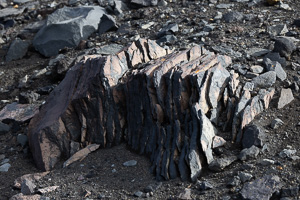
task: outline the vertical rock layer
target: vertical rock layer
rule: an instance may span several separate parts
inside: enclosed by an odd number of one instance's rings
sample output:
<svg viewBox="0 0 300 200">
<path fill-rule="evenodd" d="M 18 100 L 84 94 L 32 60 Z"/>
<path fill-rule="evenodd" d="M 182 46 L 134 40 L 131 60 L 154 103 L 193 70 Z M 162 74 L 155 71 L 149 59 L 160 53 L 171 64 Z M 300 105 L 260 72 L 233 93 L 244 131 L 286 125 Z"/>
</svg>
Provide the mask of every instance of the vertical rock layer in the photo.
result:
<svg viewBox="0 0 300 200">
<path fill-rule="evenodd" d="M 214 54 L 199 46 L 180 52 L 170 53 L 150 40 L 140 39 L 116 54 L 104 57 L 96 56 L 88 56 L 69 71 L 64 79 L 50 95 L 38 114 L 31 121 L 29 127 L 29 140 L 34 159 L 39 168 L 45 170 L 51 170 L 59 159 L 66 159 L 75 151 L 74 147 L 84 147 L 92 143 L 100 144 L 101 148 L 119 144 L 123 140 L 135 151 L 149 156 L 152 164 L 151 168 L 158 179 L 171 179 L 179 176 L 183 180 L 196 180 L 205 165 L 210 164 L 213 160 L 212 148 L 222 145 L 225 141 L 217 135 L 218 131 L 215 126 L 223 125 L 230 129 L 232 122 L 234 127 L 233 136 L 237 138 L 242 137 L 242 128 L 250 122 L 255 116 L 268 106 L 269 101 L 274 92 L 265 90 L 260 92 L 258 96 L 252 99 L 249 92 L 245 90 L 240 96 L 241 89 L 237 89 L 239 83 L 236 74 L 227 72 L 226 67 L 232 62 L 229 57 Z"/>
</svg>

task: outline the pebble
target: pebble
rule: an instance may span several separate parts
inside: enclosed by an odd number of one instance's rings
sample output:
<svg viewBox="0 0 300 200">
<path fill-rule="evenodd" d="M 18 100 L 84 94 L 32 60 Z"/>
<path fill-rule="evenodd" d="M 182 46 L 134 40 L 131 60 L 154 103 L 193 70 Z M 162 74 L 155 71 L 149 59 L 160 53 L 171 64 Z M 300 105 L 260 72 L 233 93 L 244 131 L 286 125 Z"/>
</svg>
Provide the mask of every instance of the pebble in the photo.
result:
<svg viewBox="0 0 300 200">
<path fill-rule="evenodd" d="M 138 191 L 134 193 L 134 196 L 139 197 L 140 197 L 144 194 L 142 193 L 144 192 Z"/>
<path fill-rule="evenodd" d="M 275 161 L 270 159 L 263 159 L 258 163 L 264 166 L 267 166 L 275 164 Z"/>
<path fill-rule="evenodd" d="M 136 166 L 137 165 L 137 161 L 135 160 L 129 160 L 131 161 L 127 161 L 123 163 L 123 166 L 127 167 Z"/>
</svg>

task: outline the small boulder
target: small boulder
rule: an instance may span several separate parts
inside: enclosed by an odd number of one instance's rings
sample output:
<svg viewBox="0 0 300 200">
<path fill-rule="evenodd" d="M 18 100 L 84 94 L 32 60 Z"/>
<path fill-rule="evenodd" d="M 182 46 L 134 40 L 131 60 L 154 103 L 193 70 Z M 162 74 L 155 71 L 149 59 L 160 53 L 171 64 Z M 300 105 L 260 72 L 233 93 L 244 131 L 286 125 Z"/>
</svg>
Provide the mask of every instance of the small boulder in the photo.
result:
<svg viewBox="0 0 300 200">
<path fill-rule="evenodd" d="M 277 118 L 273 120 L 272 121 L 270 126 L 272 129 L 276 129 L 280 127 L 280 126 L 284 124 L 284 123 L 281 119 Z"/>
<path fill-rule="evenodd" d="M 270 71 L 265 73 L 264 73 L 259 76 L 252 79 L 253 84 L 254 82 L 254 87 L 263 87 L 268 88 L 272 86 L 276 81 L 276 72 L 272 71 Z"/>
<path fill-rule="evenodd" d="M 244 128 L 244 132 L 243 136 L 242 143 L 243 148 L 249 148 L 253 145 L 254 145 L 258 147 L 262 147 L 263 146 L 263 142 L 265 138 L 265 134 L 264 130 L 260 127 L 256 125 L 252 124 L 253 125 L 248 125 Z"/>
<path fill-rule="evenodd" d="M 11 44 L 8 50 L 6 57 L 6 61 L 8 62 L 13 60 L 17 60 L 22 58 L 26 55 L 28 48 L 30 44 L 30 42 L 19 39 L 21 38 L 16 38 Z"/>
<path fill-rule="evenodd" d="M 253 145 L 252 147 L 248 148 L 242 150 L 239 155 L 239 159 L 243 161 L 250 159 L 256 158 L 258 155 L 260 151 L 259 148 Z"/>
<path fill-rule="evenodd" d="M 288 59 L 289 60 L 291 55 L 296 49 L 296 47 L 293 41 L 287 37 L 283 37 L 281 38 L 277 38 L 275 42 L 273 51 L 276 52 L 277 52 L 282 56 Z"/>
</svg>

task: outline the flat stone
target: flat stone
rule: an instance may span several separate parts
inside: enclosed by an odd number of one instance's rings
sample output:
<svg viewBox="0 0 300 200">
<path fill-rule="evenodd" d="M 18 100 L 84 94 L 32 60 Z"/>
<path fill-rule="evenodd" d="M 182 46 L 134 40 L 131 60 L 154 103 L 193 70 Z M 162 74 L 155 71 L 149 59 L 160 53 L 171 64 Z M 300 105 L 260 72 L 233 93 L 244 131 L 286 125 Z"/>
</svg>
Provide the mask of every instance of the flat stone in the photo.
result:
<svg viewBox="0 0 300 200">
<path fill-rule="evenodd" d="M 0 120 L 9 119 L 11 119 L 20 122 L 24 122 L 30 119 L 36 114 L 39 112 L 39 105 L 37 104 L 18 104 L 15 102 L 5 106 L 0 112 Z"/>
<path fill-rule="evenodd" d="M 156 6 L 158 4 L 158 0 L 130 0 L 130 3 L 132 6 L 141 7 Z"/>
<path fill-rule="evenodd" d="M 15 16 L 20 14 L 23 13 L 24 9 L 25 11 L 25 7 L 22 7 L 18 9 L 10 7 L 11 8 L 7 8 L 1 9 L 0 15 L 0 19 L 3 18 L 5 18 L 11 16 Z"/>
<path fill-rule="evenodd" d="M 268 88 L 272 86 L 276 81 L 276 74 L 277 76 L 276 72 L 272 71 L 270 71 L 265 73 L 264 73 L 260 75 L 257 77 L 253 78 L 252 82 L 253 82 L 255 86 L 253 87 L 263 87 Z"/>
<path fill-rule="evenodd" d="M 10 200 L 50 200 L 50 198 L 46 197 L 42 197 L 42 196 L 37 194 L 33 195 L 25 195 L 21 193 L 20 193 L 18 194 L 17 194 L 11 197 Z"/>
<path fill-rule="evenodd" d="M 41 188 L 40 187 L 37 191 L 42 194 L 44 194 L 54 191 L 58 188 L 60 187 L 58 186 L 48 186 L 50 187 Z"/>
<path fill-rule="evenodd" d="M 288 89 L 282 88 L 281 91 L 277 106 L 278 109 L 281 109 L 282 108 L 293 101 L 294 99 L 294 97 L 291 89 L 289 87 Z"/>
<path fill-rule="evenodd" d="M 229 157 L 214 159 L 209 165 L 209 169 L 213 171 L 219 172 L 223 170 L 224 170 L 224 168 L 228 166 L 233 163 L 233 162 L 237 160 L 237 157 L 235 156 L 229 156 Z"/>
<path fill-rule="evenodd" d="M 251 72 L 255 73 L 260 74 L 263 72 L 264 68 L 262 66 L 258 65 L 252 65 L 250 68 Z"/>
<path fill-rule="evenodd" d="M 243 188 L 240 193 L 243 199 L 256 200 L 269 200 L 272 195 L 276 192 L 279 191 L 282 186 L 280 179 L 278 176 L 267 175 L 245 184 Z"/>
<path fill-rule="evenodd" d="M 8 172 L 8 171 L 11 166 L 9 163 L 6 163 L 0 166 L 0 172 Z"/>
<path fill-rule="evenodd" d="M 236 11 L 232 11 L 230 12 L 229 12 L 223 15 L 223 18 L 226 23 L 230 23 L 242 21 L 244 17 L 245 16 L 241 13 Z"/>
<path fill-rule="evenodd" d="M 260 151 L 259 148 L 253 145 L 252 147 L 243 149 L 240 153 L 239 155 L 239 159 L 243 161 L 250 159 L 253 159 L 257 157 Z"/>
<path fill-rule="evenodd" d="M 97 54 L 108 55 L 115 54 L 122 50 L 124 47 L 124 46 L 117 44 L 109 44 L 111 45 L 107 45 L 97 48 L 96 50 Z"/>
<path fill-rule="evenodd" d="M 131 161 L 127 161 L 123 163 L 123 166 L 128 167 L 136 166 L 137 165 L 137 161 L 135 160 L 129 160 Z"/>
<path fill-rule="evenodd" d="M 28 48 L 30 44 L 30 42 L 29 41 L 25 41 L 18 38 L 16 38 L 11 44 L 8 50 L 6 57 L 6 62 L 8 62 L 13 60 L 17 60 L 22 58 L 26 55 Z"/>
<path fill-rule="evenodd" d="M 270 50 L 261 48 L 252 48 L 246 51 L 247 56 L 248 55 L 254 57 L 259 57 L 264 55 L 270 52 Z"/>
<path fill-rule="evenodd" d="M 264 166 L 267 166 L 275 164 L 275 161 L 270 159 L 263 159 L 258 163 Z"/>
<path fill-rule="evenodd" d="M 101 146 L 97 144 L 91 144 L 86 147 L 80 150 L 73 155 L 66 161 L 64 162 L 63 167 L 66 167 L 73 163 L 73 162 L 84 159 L 87 155 L 96 150 Z"/>
</svg>

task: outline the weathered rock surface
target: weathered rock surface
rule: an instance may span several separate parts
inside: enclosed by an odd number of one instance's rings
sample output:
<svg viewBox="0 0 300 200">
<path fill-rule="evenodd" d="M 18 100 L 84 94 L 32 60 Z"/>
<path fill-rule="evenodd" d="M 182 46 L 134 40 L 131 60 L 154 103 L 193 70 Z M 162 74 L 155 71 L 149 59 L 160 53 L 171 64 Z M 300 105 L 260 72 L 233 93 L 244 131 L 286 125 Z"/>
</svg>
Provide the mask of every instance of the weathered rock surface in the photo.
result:
<svg viewBox="0 0 300 200">
<path fill-rule="evenodd" d="M 14 120 L 20 122 L 24 122 L 27 120 L 31 119 L 34 115 L 38 113 L 38 109 L 39 105 L 37 104 L 18 104 L 15 102 L 5 106 L 0 112 L 0 120 L 9 119 Z"/>
<path fill-rule="evenodd" d="M 179 176 L 183 180 L 189 180 L 196 181 L 204 166 L 214 161 L 212 149 L 224 144 L 225 140 L 217 136 L 218 132 L 215 126 L 220 122 L 230 124 L 232 118 L 223 118 L 226 104 L 230 101 L 234 107 L 235 97 L 235 91 L 238 84 L 237 76 L 228 72 L 226 68 L 231 62 L 230 57 L 217 55 L 198 46 L 179 52 L 170 53 L 150 40 L 140 39 L 116 54 L 104 57 L 98 56 L 89 56 L 69 70 L 64 80 L 54 89 L 36 117 L 31 120 L 29 127 L 29 143 L 37 166 L 43 170 L 51 170 L 59 159 L 70 157 L 72 150 L 72 144 L 78 144 L 82 147 L 95 143 L 102 148 L 118 144 L 125 140 L 132 149 L 140 153 L 149 155 L 152 165 L 151 169 L 158 179 L 171 179 Z M 248 100 L 237 111 L 242 123 L 236 123 L 240 138 L 242 138 L 242 130 L 258 113 L 267 108 L 274 91 L 273 89 L 259 91 L 258 95 L 252 98 L 248 91 Z M 228 166 L 221 164 L 219 168 Z M 229 164 L 235 160 L 231 158 Z M 228 95 L 225 91 L 229 91 Z"/>
<path fill-rule="evenodd" d="M 33 40 L 33 44 L 37 51 L 38 51 L 45 56 L 50 57 L 58 54 L 59 50 L 66 47 L 76 47 L 80 41 L 86 39 L 93 33 L 97 30 L 102 33 L 106 31 L 115 26 L 115 21 L 111 16 L 107 14 L 104 8 L 97 6 L 84 6 L 80 7 L 65 7 L 57 10 L 49 16 L 44 27 L 42 27 Z"/>
<path fill-rule="evenodd" d="M 280 190 L 281 186 L 280 179 L 278 176 L 267 175 L 265 176 L 257 179 L 251 182 L 245 184 L 242 190 L 241 191 L 241 195 L 243 199 L 252 200 L 269 200 L 270 198 L 275 192 Z"/>
<path fill-rule="evenodd" d="M 26 55 L 28 47 L 29 47 L 30 43 L 29 41 L 24 41 L 18 38 L 16 38 L 11 44 L 7 53 L 6 57 L 6 61 L 9 61 L 16 60 L 20 59 Z"/>
</svg>

